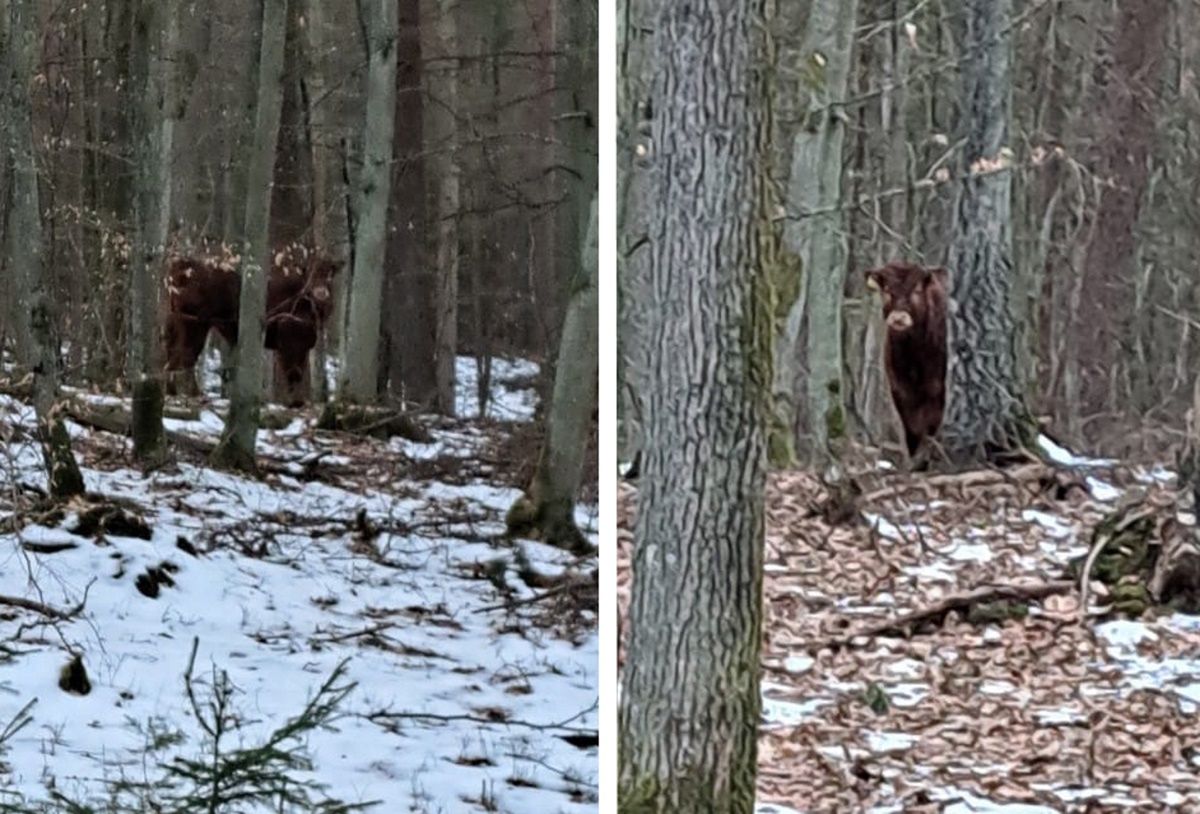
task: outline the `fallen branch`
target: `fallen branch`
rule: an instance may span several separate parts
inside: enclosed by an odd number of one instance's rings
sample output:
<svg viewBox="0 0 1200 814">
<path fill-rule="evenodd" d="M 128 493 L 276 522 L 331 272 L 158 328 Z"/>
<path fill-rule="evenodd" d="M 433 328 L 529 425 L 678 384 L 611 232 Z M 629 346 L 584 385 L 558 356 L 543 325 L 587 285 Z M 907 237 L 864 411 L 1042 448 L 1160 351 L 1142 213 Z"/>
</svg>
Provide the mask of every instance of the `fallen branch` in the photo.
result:
<svg viewBox="0 0 1200 814">
<path fill-rule="evenodd" d="M 591 573 L 569 580 L 555 587 L 526 598 L 475 609 L 473 613 L 480 613 L 498 610 L 508 610 L 537 603 L 577 588 L 595 588 L 597 577 L 596 571 Z"/>
<path fill-rule="evenodd" d="M 810 644 L 808 650 L 815 651 L 825 648 L 839 649 L 849 645 L 857 638 L 879 636 L 908 637 L 919 627 L 930 624 L 940 624 L 950 612 L 965 611 L 977 605 L 1004 600 L 1035 601 L 1056 594 L 1071 592 L 1076 585 L 1072 580 L 1058 580 L 1046 583 L 1001 585 L 988 585 L 963 593 L 948 596 L 929 606 L 907 613 L 895 618 L 872 623 L 861 628 L 839 636 Z"/>
<path fill-rule="evenodd" d="M 0 605 L 10 606 L 32 611 L 51 618 L 61 620 L 68 620 L 82 609 L 82 605 L 69 611 L 60 610 L 34 600 L 4 595 L 0 595 Z"/>
</svg>

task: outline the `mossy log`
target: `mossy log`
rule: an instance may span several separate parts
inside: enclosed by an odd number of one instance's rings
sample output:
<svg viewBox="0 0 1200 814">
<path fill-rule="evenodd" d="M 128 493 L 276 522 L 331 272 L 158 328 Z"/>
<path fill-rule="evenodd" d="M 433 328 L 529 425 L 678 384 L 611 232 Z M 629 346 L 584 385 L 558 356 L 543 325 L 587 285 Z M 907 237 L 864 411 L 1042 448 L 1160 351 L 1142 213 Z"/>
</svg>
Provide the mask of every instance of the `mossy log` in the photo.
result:
<svg viewBox="0 0 1200 814">
<path fill-rule="evenodd" d="M 1083 611 L 1087 611 L 1090 581 L 1096 580 L 1109 587 L 1110 598 L 1109 611 L 1138 617 L 1151 606 L 1160 606 L 1191 613 L 1200 612 L 1200 535 L 1190 514 L 1179 513 L 1175 504 L 1157 504 L 1144 500 L 1137 500 L 1116 510 L 1098 523 L 1093 532 L 1089 553 L 1071 564 L 1071 575 L 1079 580 Z"/>
</svg>

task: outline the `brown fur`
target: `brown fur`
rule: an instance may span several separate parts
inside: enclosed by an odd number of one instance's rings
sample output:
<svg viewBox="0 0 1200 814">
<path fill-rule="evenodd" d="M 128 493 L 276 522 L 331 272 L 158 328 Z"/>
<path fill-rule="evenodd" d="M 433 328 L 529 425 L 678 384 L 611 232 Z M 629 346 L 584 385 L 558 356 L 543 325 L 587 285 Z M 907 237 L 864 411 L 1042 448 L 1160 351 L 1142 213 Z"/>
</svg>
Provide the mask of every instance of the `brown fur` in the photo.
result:
<svg viewBox="0 0 1200 814">
<path fill-rule="evenodd" d="M 887 333 L 885 341 L 884 360 L 893 400 L 904 428 L 906 444 L 910 457 L 914 457 L 925 439 L 935 436 L 941 426 L 945 404 L 946 365 L 947 273 L 944 268 L 929 268 L 894 260 L 882 268 L 867 271 L 868 285 L 880 291 Z"/>
<path fill-rule="evenodd" d="M 276 364 L 283 381 L 287 382 L 285 401 L 294 405 L 303 402 L 302 386 L 309 354 L 332 311 L 332 281 L 339 268 L 338 262 L 303 246 L 291 245 L 274 252 L 268 276 L 264 347 L 276 354 Z M 201 354 L 209 332 L 215 329 L 230 345 L 237 342 L 240 276 L 236 270 L 237 258 L 174 257 L 169 260 L 166 275 L 167 305 L 164 329 L 168 372 L 192 370 Z"/>
</svg>

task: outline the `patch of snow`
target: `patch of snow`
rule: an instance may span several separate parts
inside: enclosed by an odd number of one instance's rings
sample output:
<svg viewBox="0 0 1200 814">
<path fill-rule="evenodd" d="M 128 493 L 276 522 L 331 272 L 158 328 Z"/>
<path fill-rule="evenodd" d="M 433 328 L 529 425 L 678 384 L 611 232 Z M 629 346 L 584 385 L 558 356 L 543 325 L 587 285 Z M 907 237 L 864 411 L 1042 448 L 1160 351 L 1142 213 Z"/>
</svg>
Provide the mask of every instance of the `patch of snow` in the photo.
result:
<svg viewBox="0 0 1200 814">
<path fill-rule="evenodd" d="M 1038 435 L 1038 443 L 1044 453 L 1053 461 L 1063 466 L 1076 467 L 1101 467 L 1114 465 L 1115 461 L 1108 459 L 1101 459 L 1081 457 L 1077 456 L 1060 446 L 1044 435 Z"/>
<path fill-rule="evenodd" d="M 533 387 L 540 369 L 538 364 L 529 360 L 495 357 L 491 361 L 490 397 L 483 417 L 512 421 L 528 421 L 532 419 L 537 405 L 537 394 Z M 480 418 L 478 398 L 478 374 L 476 357 L 459 355 L 456 360 L 456 412 L 461 418 Z"/>
<path fill-rule="evenodd" d="M 793 727 L 812 719 L 817 710 L 829 703 L 828 699 L 808 699 L 802 702 L 774 698 L 766 693 L 770 690 L 785 690 L 783 686 L 764 683 L 762 690 L 762 713 L 763 727 Z"/>
<path fill-rule="evenodd" d="M 197 735 L 181 678 L 195 637 L 199 642 L 195 675 L 208 682 L 214 665 L 227 672 L 240 691 L 233 702 L 246 721 L 238 736 L 255 740 L 293 715 L 343 658 L 349 658 L 347 678 L 357 684 L 334 731 L 314 730 L 307 738 L 315 778 L 347 801 L 384 800 L 374 811 L 468 811 L 484 787 L 503 811 L 595 812 L 599 755 L 594 747 L 576 748 L 559 736 L 597 729 L 599 637 L 594 629 L 568 641 L 521 620 L 524 610 L 505 611 L 503 599 L 477 569 L 499 559 L 517 600 L 540 593 L 519 579 L 513 550 L 492 541 L 517 491 L 484 483 L 407 482 L 397 493 L 348 491 L 323 482 L 265 481 L 183 464 L 145 476 L 133 470 L 83 470 L 88 491 L 139 503 L 154 534 L 150 541 L 110 536 L 105 546 L 69 533 L 73 515 L 54 528 L 28 524 L 19 534 L 0 534 L 0 594 L 28 597 L 66 609 L 85 601 L 83 612 L 48 635 L 25 615 L 0 623 L 0 636 L 7 639 L 25 624 L 19 655 L 0 663 L 0 707 L 16 709 L 32 698 L 34 723 L 12 737 L 0 766 L 0 786 L 40 800 L 50 779 L 96 793 L 104 771 L 143 755 L 146 722 L 157 719 Z M 3 476 L 36 484 L 46 483 L 36 444 L 9 444 Z M 65 694 L 55 686 L 68 646 L 82 653 L 93 687 L 86 698 Z M 558 574 L 572 561 L 568 554 L 533 541 L 518 544 L 539 573 Z M 137 592 L 134 579 L 167 560 L 178 569 L 154 600 Z M 312 445 L 289 429 L 260 435 L 259 443 L 292 456 Z M 466 454 L 472 436 L 434 430 L 435 444 Z M 354 537 L 353 519 L 360 509 L 381 532 L 368 544 Z M 175 425 L 202 434 L 219 432 L 215 411 L 205 410 L 199 421 Z M 73 543 L 75 547 L 48 555 L 21 550 L 28 541 Z M 0 399 L 5 418 L 32 421 L 32 411 Z M 576 514 L 595 535 L 595 507 L 579 507 Z M 210 551 L 194 557 L 176 546 L 180 537 Z M 193 755 L 195 737 L 164 755 Z M 383 711 L 404 714 L 391 724 L 367 716 Z M 261 556 L 245 556 L 241 548 L 261 550 Z"/>
<path fill-rule="evenodd" d="M 1093 476 L 1088 476 L 1086 481 L 1089 491 L 1093 498 L 1102 502 L 1111 502 L 1116 500 L 1121 496 L 1121 491 L 1106 482 L 1099 479 Z"/>
<path fill-rule="evenodd" d="M 877 754 L 882 754 L 905 751 L 915 745 L 919 739 L 915 736 L 901 732 L 873 732 L 869 731 L 864 734 L 869 750 Z"/>
<path fill-rule="evenodd" d="M 1143 622 L 1130 620 L 1119 619 L 1103 622 L 1096 626 L 1095 634 L 1117 648 L 1131 648 L 1143 641 L 1157 641 L 1159 637 Z"/>
<path fill-rule="evenodd" d="M 794 674 L 799 674 L 807 672 L 814 665 L 815 661 L 812 657 L 806 655 L 788 656 L 784 663 L 784 669 L 788 672 Z"/>
<path fill-rule="evenodd" d="M 938 799 L 954 802 L 942 809 L 942 814 L 1061 814 L 1054 809 L 1045 806 L 1021 803 L 997 803 L 964 790 L 954 789 L 935 790 L 931 795 Z"/>
<path fill-rule="evenodd" d="M 964 562 L 968 561 L 977 562 L 989 562 L 993 557 L 993 550 L 987 543 L 976 544 L 964 543 L 956 543 L 943 553 L 954 561 Z"/>
<path fill-rule="evenodd" d="M 791 808 L 787 806 L 775 803 L 758 803 L 756 806 L 756 814 L 804 814 L 797 809 Z"/>
<path fill-rule="evenodd" d="M 1056 538 L 1066 538 L 1071 536 L 1073 532 L 1073 527 L 1058 516 L 1033 509 L 1026 509 L 1021 513 L 1024 520 L 1035 523 L 1044 528 L 1049 536 Z"/>
</svg>

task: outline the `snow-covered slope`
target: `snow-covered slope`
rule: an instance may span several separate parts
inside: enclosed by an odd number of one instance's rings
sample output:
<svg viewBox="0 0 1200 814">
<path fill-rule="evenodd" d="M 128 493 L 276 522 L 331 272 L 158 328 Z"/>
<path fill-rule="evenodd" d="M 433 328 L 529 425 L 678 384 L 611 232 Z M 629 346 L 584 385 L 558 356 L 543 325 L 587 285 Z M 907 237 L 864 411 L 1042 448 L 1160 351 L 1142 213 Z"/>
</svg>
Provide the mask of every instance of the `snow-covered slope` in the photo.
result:
<svg viewBox="0 0 1200 814">
<path fill-rule="evenodd" d="M 232 739 L 252 742 L 298 711 L 341 660 L 348 658 L 347 679 L 357 682 L 333 731 L 315 731 L 307 738 L 315 778 L 346 802 L 378 800 L 380 812 L 579 812 L 596 810 L 597 752 L 584 738 L 596 730 L 598 640 L 590 611 L 547 613 L 546 602 L 517 603 L 541 593 L 521 580 L 522 568 L 550 576 L 595 565 L 535 542 L 502 542 L 503 514 L 518 493 L 474 479 L 464 484 L 406 479 L 405 462 L 440 455 L 471 459 L 485 440 L 470 424 L 435 432 L 431 446 L 393 440 L 391 445 L 317 437 L 302 420 L 283 430 L 260 433 L 260 450 L 277 459 L 294 459 L 326 446 L 341 476 L 304 482 L 284 475 L 257 481 L 186 463 L 144 477 L 101 453 L 122 441 L 72 427 L 85 457 L 88 491 L 136 510 L 152 530 L 151 540 L 109 535 L 100 540 L 70 533 L 82 504 L 62 516 L 14 518 L 12 503 L 0 534 L 0 596 L 25 598 L 62 610 L 84 606 L 72 619 L 51 624 L 44 616 L 0 604 L 0 730 L 31 699 L 33 722 L 10 739 L 0 759 L 0 789 L 40 800 L 49 783 L 79 798 L 100 790 L 102 778 L 123 772 L 154 776 L 155 766 L 143 766 L 149 721 L 181 730 L 187 738 L 155 756 L 195 755 L 201 733 L 192 717 L 182 678 L 197 639 L 196 677 L 211 684 L 213 666 L 226 671 L 239 692 L 233 703 L 246 724 Z M 44 484 L 38 452 L 28 440 L 8 443 L 0 481 Z M 73 651 L 81 653 L 93 687 L 85 697 L 58 688 L 60 669 Z M 139 577 L 165 563 L 170 580 L 153 599 L 135 587 Z M 0 403 L 0 425 L 31 427 L 29 411 L 11 400 Z M 206 415 L 173 426 L 201 435 L 219 432 L 219 422 Z M 595 509 L 580 508 L 579 520 L 595 539 Z"/>
</svg>

